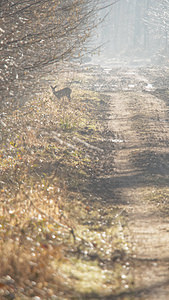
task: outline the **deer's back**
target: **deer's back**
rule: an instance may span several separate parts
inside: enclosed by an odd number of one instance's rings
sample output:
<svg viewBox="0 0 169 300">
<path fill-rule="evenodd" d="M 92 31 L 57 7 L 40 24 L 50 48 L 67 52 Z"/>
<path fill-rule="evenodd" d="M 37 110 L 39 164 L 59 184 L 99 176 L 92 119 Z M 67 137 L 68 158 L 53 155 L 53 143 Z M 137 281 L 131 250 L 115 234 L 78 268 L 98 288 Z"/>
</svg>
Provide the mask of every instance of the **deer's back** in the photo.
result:
<svg viewBox="0 0 169 300">
<path fill-rule="evenodd" d="M 70 97 L 72 90 L 69 88 L 64 88 L 60 90 L 56 91 L 55 92 L 54 88 L 52 88 L 54 94 L 58 99 L 62 99 L 61 98 L 66 96 L 70 101 Z"/>
</svg>

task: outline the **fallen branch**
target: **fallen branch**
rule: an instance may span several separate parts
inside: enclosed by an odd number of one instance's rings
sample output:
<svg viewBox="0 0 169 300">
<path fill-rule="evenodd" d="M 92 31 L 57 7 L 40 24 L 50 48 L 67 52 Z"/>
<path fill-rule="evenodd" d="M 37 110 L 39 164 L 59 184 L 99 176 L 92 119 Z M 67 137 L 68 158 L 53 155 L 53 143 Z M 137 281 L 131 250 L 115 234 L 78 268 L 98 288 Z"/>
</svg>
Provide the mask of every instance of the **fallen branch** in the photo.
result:
<svg viewBox="0 0 169 300">
<path fill-rule="evenodd" d="M 60 138 L 60 134 L 57 135 L 55 132 L 51 131 L 50 134 L 49 134 L 45 132 L 41 132 L 42 135 L 47 135 L 52 138 L 54 139 L 62 145 L 64 145 L 75 150 L 77 150 L 77 147 L 69 143 L 64 141 Z M 73 139 L 75 141 L 81 144 L 82 144 L 88 148 L 96 151 L 103 152 L 104 150 L 95 146 L 91 145 L 88 143 L 84 141 L 79 138 L 74 136 Z"/>
<path fill-rule="evenodd" d="M 73 145 L 69 143 L 64 141 L 59 137 L 60 135 L 59 133 L 58 136 L 55 132 L 51 131 L 50 134 L 49 134 L 45 132 L 41 132 L 42 135 L 46 135 L 50 137 L 51 138 L 52 138 L 62 145 L 64 145 L 75 150 L 78 150 L 76 149 L 78 148 Z"/>
<path fill-rule="evenodd" d="M 64 141 L 55 135 L 52 135 L 53 140 L 54 139 L 62 145 L 64 145 L 75 150 L 78 148 L 73 145 Z"/>
<path fill-rule="evenodd" d="M 102 152 L 105 151 L 103 149 L 99 148 L 89 144 L 89 143 L 86 142 L 82 140 L 77 137 L 73 137 L 73 141 L 74 140 L 86 146 L 86 147 L 91 149 L 94 150 Z"/>
</svg>

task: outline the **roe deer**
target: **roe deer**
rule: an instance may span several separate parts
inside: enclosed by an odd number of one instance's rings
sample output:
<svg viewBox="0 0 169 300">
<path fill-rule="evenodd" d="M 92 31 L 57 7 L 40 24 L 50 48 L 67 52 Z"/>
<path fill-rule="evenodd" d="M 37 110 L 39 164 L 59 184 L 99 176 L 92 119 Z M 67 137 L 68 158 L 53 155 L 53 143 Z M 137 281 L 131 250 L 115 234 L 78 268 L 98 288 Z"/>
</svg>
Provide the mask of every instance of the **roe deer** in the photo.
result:
<svg viewBox="0 0 169 300">
<path fill-rule="evenodd" d="M 51 86 L 52 91 L 53 93 L 59 100 L 64 97 L 67 97 L 70 102 L 71 99 L 71 95 L 70 97 L 72 90 L 69 88 L 64 88 L 60 90 L 55 91 L 57 90 L 54 89 L 58 86 L 53 87 Z"/>
</svg>

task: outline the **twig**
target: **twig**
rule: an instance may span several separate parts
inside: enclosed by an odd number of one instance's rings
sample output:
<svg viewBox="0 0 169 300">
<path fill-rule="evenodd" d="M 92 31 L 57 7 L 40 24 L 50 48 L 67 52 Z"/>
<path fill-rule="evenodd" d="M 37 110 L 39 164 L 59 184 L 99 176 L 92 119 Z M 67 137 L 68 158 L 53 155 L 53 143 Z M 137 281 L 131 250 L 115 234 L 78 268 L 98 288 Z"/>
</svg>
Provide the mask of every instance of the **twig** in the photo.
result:
<svg viewBox="0 0 169 300">
<path fill-rule="evenodd" d="M 115 219 L 122 215 L 122 214 L 125 210 L 126 209 L 122 209 L 120 212 L 115 215 L 113 219 Z"/>
<path fill-rule="evenodd" d="M 3 127 L 6 127 L 7 126 L 1 119 L 0 121 Z"/>
<path fill-rule="evenodd" d="M 48 215 L 43 211 L 37 207 L 36 206 L 33 202 L 34 201 L 30 200 L 31 205 L 39 212 L 45 216 L 50 220 L 55 223 L 59 226 L 69 231 L 70 231 L 71 234 L 73 229 L 72 228 L 62 224 L 59 222 L 55 220 L 55 219 Z"/>
</svg>

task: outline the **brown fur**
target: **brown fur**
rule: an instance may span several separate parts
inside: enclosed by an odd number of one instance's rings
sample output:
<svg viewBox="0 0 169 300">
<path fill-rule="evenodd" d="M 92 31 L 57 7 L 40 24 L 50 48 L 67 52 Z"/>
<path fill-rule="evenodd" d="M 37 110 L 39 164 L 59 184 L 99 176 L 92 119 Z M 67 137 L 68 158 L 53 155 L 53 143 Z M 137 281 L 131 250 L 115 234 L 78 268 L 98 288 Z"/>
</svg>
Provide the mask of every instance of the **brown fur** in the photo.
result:
<svg viewBox="0 0 169 300">
<path fill-rule="evenodd" d="M 56 86 L 54 87 L 51 86 L 53 93 L 59 100 L 62 98 L 67 97 L 69 101 L 71 100 L 71 96 L 70 96 L 72 91 L 71 89 L 67 87 L 59 90 L 57 91 L 55 90 Z"/>
</svg>

